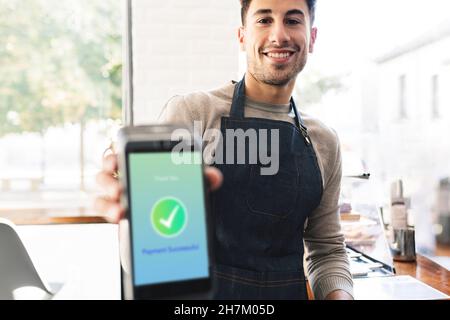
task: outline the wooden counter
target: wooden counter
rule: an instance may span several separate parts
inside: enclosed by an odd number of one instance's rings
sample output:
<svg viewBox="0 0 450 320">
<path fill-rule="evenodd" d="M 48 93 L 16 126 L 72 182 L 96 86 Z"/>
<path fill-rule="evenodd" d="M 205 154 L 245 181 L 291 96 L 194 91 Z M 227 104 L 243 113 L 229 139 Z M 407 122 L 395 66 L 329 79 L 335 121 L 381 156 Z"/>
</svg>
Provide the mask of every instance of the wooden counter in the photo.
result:
<svg viewBox="0 0 450 320">
<path fill-rule="evenodd" d="M 409 275 L 450 296 L 450 271 L 436 263 L 425 257 L 418 254 L 416 262 L 395 262 L 396 274 L 399 275 Z"/>
<path fill-rule="evenodd" d="M 417 262 L 396 262 L 394 263 L 396 270 L 396 275 L 407 275 L 411 276 L 424 283 L 450 296 L 450 272 L 445 268 L 425 257 L 417 254 Z M 312 291 L 308 283 L 307 290 L 308 288 L 308 296 L 310 300 L 314 299 Z"/>
<path fill-rule="evenodd" d="M 450 272 L 445 268 L 423 256 L 419 255 L 418 254 L 416 262 L 395 262 L 396 274 L 399 275 L 409 275 L 450 296 Z M 101 217 L 62 217 L 60 218 L 50 218 L 32 219 L 34 221 L 17 219 L 13 222 L 19 225 L 28 224 L 61 224 L 84 223 L 106 223 L 105 219 Z M 314 297 L 308 284 L 308 294 L 310 298 Z M 439 247 L 440 252 L 449 252 L 447 248 Z"/>
</svg>

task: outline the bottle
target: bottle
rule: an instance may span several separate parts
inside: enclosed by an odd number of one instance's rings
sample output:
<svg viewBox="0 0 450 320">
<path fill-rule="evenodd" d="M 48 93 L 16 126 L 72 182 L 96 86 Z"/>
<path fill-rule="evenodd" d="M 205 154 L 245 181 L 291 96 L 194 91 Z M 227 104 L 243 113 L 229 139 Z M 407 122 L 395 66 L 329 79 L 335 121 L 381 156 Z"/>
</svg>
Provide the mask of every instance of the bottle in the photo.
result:
<svg viewBox="0 0 450 320">
<path fill-rule="evenodd" d="M 391 209 L 391 223 L 392 227 L 394 230 L 407 229 L 408 227 L 408 220 L 407 209 L 405 203 L 399 202 L 397 202 L 392 204 Z"/>
<path fill-rule="evenodd" d="M 395 261 L 416 261 L 415 240 L 415 232 L 414 227 L 408 227 L 408 214 L 406 200 L 403 195 L 403 185 L 402 180 L 397 180 L 391 187 L 391 231 L 392 231 L 390 247 Z"/>
<path fill-rule="evenodd" d="M 402 180 L 398 180 L 393 183 L 391 187 L 391 223 L 392 229 L 396 230 L 403 229 L 407 229 L 408 225 L 408 218 L 406 202 L 403 193 L 403 184 Z"/>
</svg>

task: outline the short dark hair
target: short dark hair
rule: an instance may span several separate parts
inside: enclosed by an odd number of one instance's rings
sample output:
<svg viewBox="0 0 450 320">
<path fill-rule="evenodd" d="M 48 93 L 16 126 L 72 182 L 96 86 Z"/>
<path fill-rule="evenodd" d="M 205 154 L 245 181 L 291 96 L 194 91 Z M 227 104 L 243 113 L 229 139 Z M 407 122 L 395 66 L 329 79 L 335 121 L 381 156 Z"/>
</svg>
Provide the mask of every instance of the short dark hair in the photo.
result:
<svg viewBox="0 0 450 320">
<path fill-rule="evenodd" d="M 241 6 L 241 13 L 242 25 L 245 25 L 245 22 L 248 10 L 252 1 L 253 0 L 240 0 Z M 311 26 L 314 23 L 315 17 L 316 1 L 318 0 L 306 0 L 309 10 L 309 14 L 311 22 Z"/>
</svg>

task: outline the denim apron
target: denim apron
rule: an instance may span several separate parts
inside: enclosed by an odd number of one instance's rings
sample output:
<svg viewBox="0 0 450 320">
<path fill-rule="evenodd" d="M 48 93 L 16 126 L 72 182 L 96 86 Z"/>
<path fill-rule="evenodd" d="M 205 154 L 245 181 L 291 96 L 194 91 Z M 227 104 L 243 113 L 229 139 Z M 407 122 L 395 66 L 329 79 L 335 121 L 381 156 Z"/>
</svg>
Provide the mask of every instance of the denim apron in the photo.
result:
<svg viewBox="0 0 450 320">
<path fill-rule="evenodd" d="M 270 130 L 279 130 L 279 172 L 274 175 L 261 175 L 262 164 L 258 159 L 257 164 L 214 164 L 224 175 L 224 184 L 212 197 L 212 207 L 215 229 L 214 247 L 215 251 L 215 264 L 213 268 L 214 290 L 214 298 L 220 300 L 228 299 L 261 300 L 267 299 L 302 300 L 308 299 L 303 264 L 304 249 L 303 236 L 305 222 L 311 212 L 319 206 L 323 192 L 322 178 L 317 159 L 305 126 L 291 98 L 291 105 L 296 117 L 296 126 L 288 122 L 245 117 L 245 82 L 243 80 L 236 85 L 229 117 L 222 117 L 221 122 L 221 130 L 223 138 L 223 155 L 226 154 L 227 137 L 225 132 L 230 129 L 237 130 L 266 129 L 270 138 Z M 249 158 L 248 142 L 245 148 L 247 163 Z"/>
</svg>

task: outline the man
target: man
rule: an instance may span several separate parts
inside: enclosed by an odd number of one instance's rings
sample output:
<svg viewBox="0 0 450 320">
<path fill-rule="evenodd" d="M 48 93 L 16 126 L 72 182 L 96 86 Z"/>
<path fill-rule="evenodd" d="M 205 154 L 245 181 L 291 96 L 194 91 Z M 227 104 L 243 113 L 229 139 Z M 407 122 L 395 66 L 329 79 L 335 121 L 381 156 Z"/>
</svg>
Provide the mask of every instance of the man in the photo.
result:
<svg viewBox="0 0 450 320">
<path fill-rule="evenodd" d="M 272 150 L 279 155 L 279 167 L 276 175 L 261 175 L 261 165 L 215 164 L 215 168 L 208 168 L 206 174 L 213 190 L 212 203 L 216 231 L 214 247 L 217 258 L 214 275 L 217 291 L 214 296 L 219 299 L 308 299 L 303 267 L 304 243 L 308 251 L 305 259 L 309 281 L 316 299 L 352 299 L 352 279 L 339 222 L 338 201 L 342 173 L 340 147 L 336 134 L 319 121 L 297 111 L 292 95 L 298 74 L 304 69 L 309 53 L 313 52 L 317 31 L 313 24 L 316 0 L 241 0 L 243 24 L 238 33 L 240 46 L 247 53 L 248 69 L 243 80 L 210 92 L 196 93 L 171 99 L 162 113 L 161 122 L 181 122 L 191 126 L 196 121 L 200 121 L 205 129 L 220 129 L 225 140 L 226 130 L 266 130 L 279 132 L 278 150 Z M 123 210 L 118 204 L 120 189 L 118 183 L 110 176 L 117 166 L 114 156 L 105 160 L 105 171 L 99 175 L 99 183 L 109 190 L 110 200 L 98 199 L 99 211 L 109 212 L 111 220 L 116 221 L 123 215 Z"/>
</svg>

